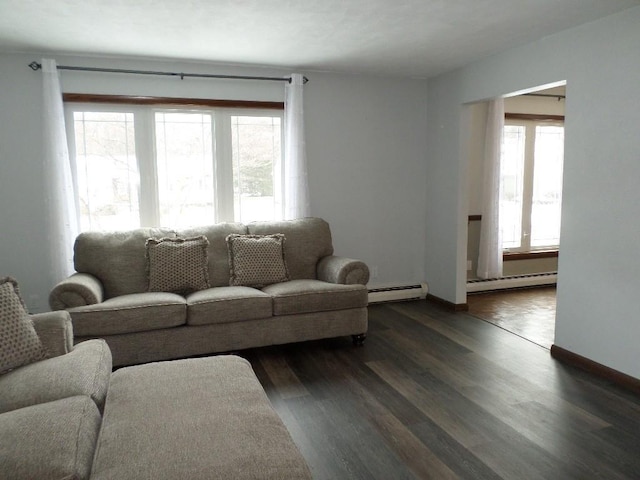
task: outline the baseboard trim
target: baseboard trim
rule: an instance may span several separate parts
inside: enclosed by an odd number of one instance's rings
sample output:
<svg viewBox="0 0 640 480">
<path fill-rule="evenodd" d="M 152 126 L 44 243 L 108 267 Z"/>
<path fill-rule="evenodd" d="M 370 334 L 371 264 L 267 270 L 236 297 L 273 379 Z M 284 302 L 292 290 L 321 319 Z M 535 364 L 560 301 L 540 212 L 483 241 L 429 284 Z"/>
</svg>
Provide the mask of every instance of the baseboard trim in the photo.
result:
<svg viewBox="0 0 640 480">
<path fill-rule="evenodd" d="M 428 286 L 425 282 L 420 284 L 408 285 L 403 285 L 388 287 L 373 288 L 368 290 L 368 304 L 415 300 L 426 297 Z"/>
<path fill-rule="evenodd" d="M 466 312 L 469 308 L 467 303 L 460 304 L 456 304 L 448 301 L 436 296 L 431 294 L 426 294 L 426 300 L 430 302 L 438 304 L 445 307 L 449 310 L 456 312 Z"/>
<path fill-rule="evenodd" d="M 628 375 L 594 361 L 575 353 L 553 344 L 550 349 L 551 356 L 556 359 L 611 382 L 619 386 L 635 393 L 640 394 L 640 379 Z"/>
</svg>

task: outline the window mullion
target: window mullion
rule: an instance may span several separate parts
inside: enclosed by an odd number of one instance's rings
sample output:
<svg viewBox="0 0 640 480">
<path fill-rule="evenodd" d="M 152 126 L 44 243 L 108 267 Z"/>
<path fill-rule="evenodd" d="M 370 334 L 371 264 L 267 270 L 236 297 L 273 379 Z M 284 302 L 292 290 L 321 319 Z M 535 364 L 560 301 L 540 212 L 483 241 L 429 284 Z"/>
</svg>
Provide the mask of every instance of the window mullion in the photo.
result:
<svg viewBox="0 0 640 480">
<path fill-rule="evenodd" d="M 526 128 L 525 147 L 523 185 L 523 200 L 522 223 L 522 237 L 521 250 L 526 251 L 530 250 L 531 240 L 531 223 L 532 207 L 533 185 L 534 167 L 535 145 L 535 134 L 536 136 L 535 124 L 531 123 L 527 123 Z"/>
<path fill-rule="evenodd" d="M 213 115 L 214 119 L 214 167 L 215 187 L 214 185 L 217 221 L 234 222 L 234 199 L 233 166 L 231 115 L 227 112 L 220 110 L 216 110 Z"/>
<path fill-rule="evenodd" d="M 139 194 L 140 208 L 140 226 L 159 226 L 159 209 L 158 188 L 157 184 L 158 180 L 156 164 L 155 145 L 155 131 L 154 112 L 150 109 L 136 109 L 134 117 L 135 127 L 135 135 L 136 155 L 140 178 Z"/>
</svg>

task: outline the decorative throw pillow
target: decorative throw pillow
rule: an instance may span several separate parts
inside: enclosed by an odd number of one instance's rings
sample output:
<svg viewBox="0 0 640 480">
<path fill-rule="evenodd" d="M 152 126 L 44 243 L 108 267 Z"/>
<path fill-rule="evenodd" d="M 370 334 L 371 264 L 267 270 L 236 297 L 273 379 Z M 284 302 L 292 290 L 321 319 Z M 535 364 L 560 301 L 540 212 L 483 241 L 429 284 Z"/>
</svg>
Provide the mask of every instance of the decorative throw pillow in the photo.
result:
<svg viewBox="0 0 640 480">
<path fill-rule="evenodd" d="M 230 275 L 230 286 L 249 286 L 259 288 L 272 284 L 290 280 L 284 256 L 284 248 L 285 236 L 281 234 L 265 235 L 241 235 L 233 234 L 226 237 L 229 255 Z"/>
<path fill-rule="evenodd" d="M 207 256 L 207 250 L 209 243 L 205 235 L 191 238 L 165 238 L 159 239 L 149 238 L 146 242 L 146 248 L 149 281 L 148 292 L 170 292 L 182 294 L 186 294 L 199 290 L 209 288 Z"/>
<path fill-rule="evenodd" d="M 21 366 L 43 359 L 46 355 L 43 346 L 34 328 L 23 301 L 20 296 L 17 282 L 9 276 L 0 280 L 0 374 Z"/>
</svg>

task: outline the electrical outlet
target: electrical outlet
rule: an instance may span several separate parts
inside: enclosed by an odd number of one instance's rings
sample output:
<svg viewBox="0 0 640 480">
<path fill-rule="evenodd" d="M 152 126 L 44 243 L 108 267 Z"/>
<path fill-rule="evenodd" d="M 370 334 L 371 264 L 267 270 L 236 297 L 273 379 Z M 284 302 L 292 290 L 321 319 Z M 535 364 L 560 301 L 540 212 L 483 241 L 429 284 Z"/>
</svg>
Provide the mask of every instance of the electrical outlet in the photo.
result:
<svg viewBox="0 0 640 480">
<path fill-rule="evenodd" d="M 473 261 L 469 260 L 467 262 L 467 271 L 473 270 L 472 269 L 472 262 Z"/>
<path fill-rule="evenodd" d="M 371 267 L 371 271 L 370 271 L 372 280 L 373 279 L 377 279 L 379 274 L 379 270 L 377 265 L 375 265 Z"/>
</svg>

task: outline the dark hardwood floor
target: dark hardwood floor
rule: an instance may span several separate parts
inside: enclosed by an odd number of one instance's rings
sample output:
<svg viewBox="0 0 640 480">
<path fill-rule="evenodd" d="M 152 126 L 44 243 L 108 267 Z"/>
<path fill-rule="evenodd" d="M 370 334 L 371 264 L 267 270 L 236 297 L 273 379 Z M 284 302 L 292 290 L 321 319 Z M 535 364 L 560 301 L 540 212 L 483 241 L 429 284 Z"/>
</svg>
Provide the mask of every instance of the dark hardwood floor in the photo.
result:
<svg viewBox="0 0 640 480">
<path fill-rule="evenodd" d="M 363 347 L 352 347 L 350 337 L 250 350 L 240 353 L 251 362 L 268 395 L 309 464 L 316 479 L 636 479 L 640 478 L 640 398 L 554 360 L 546 349 L 465 313 L 452 313 L 433 303 L 417 301 L 370 306 L 370 333 Z"/>
</svg>

